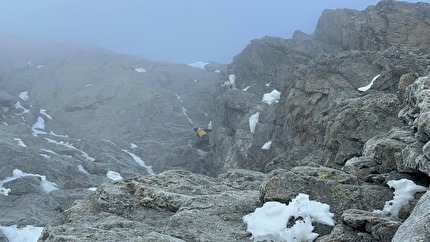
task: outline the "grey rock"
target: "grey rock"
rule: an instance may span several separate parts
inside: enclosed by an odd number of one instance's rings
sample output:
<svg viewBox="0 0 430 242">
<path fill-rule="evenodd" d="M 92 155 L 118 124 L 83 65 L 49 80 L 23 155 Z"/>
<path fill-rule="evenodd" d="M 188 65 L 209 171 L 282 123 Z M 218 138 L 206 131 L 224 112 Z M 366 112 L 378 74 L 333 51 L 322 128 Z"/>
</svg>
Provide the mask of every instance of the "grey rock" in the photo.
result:
<svg viewBox="0 0 430 242">
<path fill-rule="evenodd" d="M 245 232 L 242 221 L 243 216 L 253 211 L 260 203 L 258 198 L 259 190 L 253 190 L 255 184 L 265 176 L 261 173 L 241 170 L 234 170 L 217 178 L 212 178 L 191 173 L 186 171 L 174 170 L 161 173 L 155 176 L 143 176 L 128 180 L 106 183 L 101 186 L 90 199 L 81 201 L 71 208 L 63 213 L 60 218 L 46 226 L 39 241 L 55 241 L 65 238 L 72 238 L 77 241 L 91 240 L 96 238 L 102 240 L 153 241 L 158 236 L 165 241 L 246 241 L 249 237 Z"/>
<path fill-rule="evenodd" d="M 430 195 L 427 191 L 421 198 L 418 203 L 415 207 L 412 213 L 408 218 L 398 229 L 394 236 L 392 242 L 397 242 L 428 241 L 430 237 L 430 232 L 428 228 L 428 225 L 430 221 L 430 216 L 428 208 L 430 201 Z"/>
<path fill-rule="evenodd" d="M 336 226 L 329 235 L 318 239 L 317 242 L 341 241 L 345 242 L 350 241 L 357 241 L 376 242 L 380 241 L 389 242 L 393 237 L 397 229 L 401 224 L 401 222 L 392 220 L 390 218 L 370 212 L 356 209 L 350 209 L 343 212 L 341 217 L 342 223 L 337 224 Z"/>
<path fill-rule="evenodd" d="M 428 4 L 420 3 L 413 5 L 404 2 L 390 1 L 381 1 L 375 6 L 371 6 L 363 11 L 359 11 L 347 9 L 337 10 L 324 10 L 318 22 L 315 32 L 316 38 L 329 42 L 337 43 L 345 49 L 374 50 L 382 50 L 392 46 L 396 46 L 400 44 L 406 47 L 415 47 L 424 46 L 429 44 L 429 40 L 424 37 L 430 35 L 430 31 L 428 27 L 428 15 L 430 11 Z M 405 22 L 410 23 L 410 25 L 404 25 Z"/>
<path fill-rule="evenodd" d="M 373 210 L 383 207 L 385 201 L 392 200 L 392 192 L 389 188 L 376 185 L 366 184 L 362 184 L 358 178 L 339 170 L 323 167 L 296 167 L 288 171 L 280 170 L 276 170 L 270 173 L 268 179 L 261 185 L 260 196 L 261 201 L 278 201 L 287 202 L 296 196 L 300 193 L 304 193 L 309 194 L 310 198 L 330 205 L 330 211 L 334 213 L 336 219 L 339 219 L 344 210 L 351 209 Z"/>
</svg>

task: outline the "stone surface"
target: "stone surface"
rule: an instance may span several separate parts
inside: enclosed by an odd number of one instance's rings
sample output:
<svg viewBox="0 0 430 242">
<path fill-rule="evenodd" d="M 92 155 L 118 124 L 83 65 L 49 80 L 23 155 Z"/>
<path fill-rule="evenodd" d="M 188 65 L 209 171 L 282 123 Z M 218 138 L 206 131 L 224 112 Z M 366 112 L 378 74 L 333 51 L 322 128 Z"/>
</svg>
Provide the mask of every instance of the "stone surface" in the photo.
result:
<svg viewBox="0 0 430 242">
<path fill-rule="evenodd" d="M 409 217 L 398 229 L 393 238 L 392 242 L 402 242 L 423 241 L 427 241 L 430 237 L 430 231 L 429 227 L 430 221 L 430 211 L 427 209 L 430 205 L 430 193 L 427 192 L 422 196 L 411 215 Z"/>
<path fill-rule="evenodd" d="M 138 241 L 154 241 L 154 238 L 160 237 L 165 241 L 248 241 L 248 236 L 245 231 L 242 217 L 251 212 L 260 205 L 258 197 L 258 190 L 255 190 L 265 177 L 262 173 L 248 171 L 234 170 L 217 179 L 178 170 L 172 170 L 161 173 L 155 176 L 138 177 L 130 180 L 106 183 L 99 188 L 90 200 L 82 201 L 62 214 L 58 220 L 46 226 L 39 241 L 56 241 L 70 238 L 75 241 L 97 239 L 107 241 L 117 240 Z"/>
</svg>

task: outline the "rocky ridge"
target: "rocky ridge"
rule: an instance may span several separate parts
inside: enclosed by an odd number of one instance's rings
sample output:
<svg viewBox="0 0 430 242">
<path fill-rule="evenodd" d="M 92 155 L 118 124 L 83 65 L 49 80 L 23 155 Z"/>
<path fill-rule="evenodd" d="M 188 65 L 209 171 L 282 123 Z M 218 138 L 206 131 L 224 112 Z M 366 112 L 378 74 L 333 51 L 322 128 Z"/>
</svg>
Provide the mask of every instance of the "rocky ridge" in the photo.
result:
<svg viewBox="0 0 430 242">
<path fill-rule="evenodd" d="M 242 217 L 267 201 L 288 202 L 299 193 L 308 193 L 312 199 L 329 204 L 336 220 L 336 227 L 316 225 L 316 232 L 322 235 L 315 241 L 424 241 L 430 237 L 427 226 L 428 193 L 420 193 L 400 210 L 398 218 L 372 213 L 393 197 L 393 190 L 387 187 L 387 181 L 406 178 L 426 187 L 430 184 L 429 173 L 430 128 L 429 123 L 430 52 L 428 46 L 430 27 L 428 20 L 430 4 L 383 1 L 362 11 L 348 10 L 328 10 L 323 13 L 313 36 L 298 32 L 289 40 L 271 37 L 254 40 L 234 60 L 223 79 L 235 75 L 235 84 L 219 86 L 211 143 L 212 151 L 205 155 L 204 169 L 211 177 L 180 170 L 171 170 L 152 176 L 143 176 L 102 184 L 90 198 L 79 201 L 46 226 L 39 241 L 91 241 L 98 240 L 161 241 L 250 241 Z M 263 95 L 274 89 L 281 93 L 280 102 L 269 104 L 261 102 Z M 250 132 L 249 118 L 259 111 L 260 115 L 254 133 Z M 371 88 L 365 91 L 358 91 L 378 75 Z M 270 139 L 272 146 L 268 149 L 260 149 Z"/>
</svg>

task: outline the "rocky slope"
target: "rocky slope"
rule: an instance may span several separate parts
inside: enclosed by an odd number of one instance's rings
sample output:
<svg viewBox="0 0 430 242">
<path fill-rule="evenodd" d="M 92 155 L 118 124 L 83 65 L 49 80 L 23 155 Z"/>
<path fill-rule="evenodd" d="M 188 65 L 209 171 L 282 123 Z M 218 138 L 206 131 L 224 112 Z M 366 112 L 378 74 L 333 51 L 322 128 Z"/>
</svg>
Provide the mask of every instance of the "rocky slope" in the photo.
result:
<svg viewBox="0 0 430 242">
<path fill-rule="evenodd" d="M 219 81 L 219 72 L 225 67 L 215 63 L 206 63 L 204 70 L 197 65 L 150 62 L 140 57 L 118 55 L 102 49 L 64 45 L 45 44 L 1 34 L 0 103 L 0 203 L 1 211 L 0 226 L 24 225 L 44 226 L 54 217 L 70 207 L 75 200 L 90 196 L 96 187 L 107 181 L 121 177 L 125 179 L 142 175 L 149 175 L 176 168 L 202 173 L 204 168 L 201 161 L 204 153 L 190 146 L 194 139 L 193 126 L 207 126 L 214 114 L 214 90 Z"/>
<path fill-rule="evenodd" d="M 420 192 L 401 208 L 397 217 L 372 212 L 383 208 L 385 202 L 393 199 L 393 190 L 387 186 L 387 181 L 405 178 L 425 187 L 430 185 L 430 128 L 429 124 L 430 82 L 430 37 L 430 4 L 383 1 L 362 11 L 342 9 L 323 11 L 313 36 L 298 31 L 288 40 L 272 37 L 254 40 L 237 56 L 222 77 L 224 84 L 212 89 L 215 106 L 211 139 L 211 151 L 204 156 L 200 171 L 212 177 L 181 170 L 168 170 L 153 176 L 142 176 L 102 184 L 90 198 L 81 200 L 48 224 L 39 241 L 250 241 L 242 217 L 268 201 L 288 202 L 300 193 L 309 194 L 310 198 L 329 204 L 336 223 L 335 227 L 315 224 L 315 231 L 321 236 L 315 241 L 427 241 L 430 237 L 427 226 L 429 201 L 427 193 Z M 63 101 L 74 110 L 55 112 L 60 116 L 96 107 L 102 110 L 105 103 L 88 102 Z M 262 102 L 263 96 L 274 90 L 280 93 L 279 101 L 270 104 Z M 250 129 L 250 119 L 259 113 L 254 132 Z M 74 156 L 88 165 L 82 152 L 76 150 Z M 10 147 L 19 125 L 13 125 L 15 131 L 10 131 Z M 96 144 L 88 155 L 100 154 Z M 105 131 L 106 134 L 122 135 L 120 131 Z M 85 151 L 92 145 L 79 145 L 79 149 Z M 117 154 L 109 153 L 106 162 Z M 116 62 L 110 58 L 103 58 L 108 63 Z M 99 61 L 95 69 L 103 68 Z M 5 94 L 4 101 L 13 98 Z M 271 145 L 261 149 L 269 140 Z M 119 149 L 118 154 L 129 155 Z M 80 84 L 90 83 L 88 78 Z"/>
</svg>

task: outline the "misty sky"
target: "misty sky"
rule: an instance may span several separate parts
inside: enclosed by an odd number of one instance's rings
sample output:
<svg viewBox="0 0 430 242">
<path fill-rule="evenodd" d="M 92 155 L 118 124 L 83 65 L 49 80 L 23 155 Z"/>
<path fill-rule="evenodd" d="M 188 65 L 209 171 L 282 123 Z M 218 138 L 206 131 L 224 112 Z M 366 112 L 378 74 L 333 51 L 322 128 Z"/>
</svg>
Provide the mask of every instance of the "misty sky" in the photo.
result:
<svg viewBox="0 0 430 242">
<path fill-rule="evenodd" d="M 270 36 L 290 38 L 296 29 L 309 34 L 313 33 L 319 17 L 323 9 L 347 8 L 362 10 L 371 5 L 375 5 L 378 0 L 250 0 L 0 0 L 0 32 L 23 35 L 41 41 L 65 41 L 73 43 L 97 45 L 119 53 L 139 55 L 151 60 L 187 63 L 198 61 L 215 61 L 221 63 L 230 63 L 233 57 L 241 52 L 252 39 Z M 430 0 L 423 0 L 420 2 L 430 2 Z"/>
</svg>

